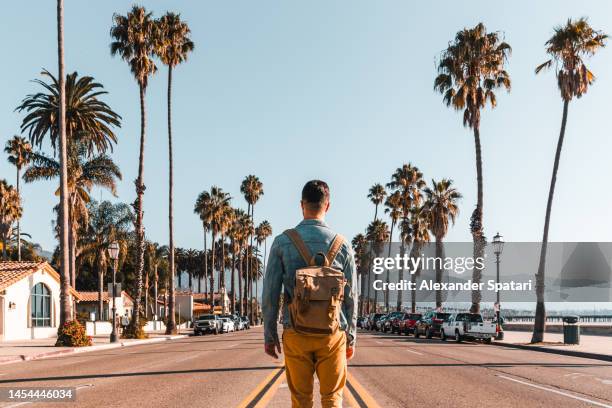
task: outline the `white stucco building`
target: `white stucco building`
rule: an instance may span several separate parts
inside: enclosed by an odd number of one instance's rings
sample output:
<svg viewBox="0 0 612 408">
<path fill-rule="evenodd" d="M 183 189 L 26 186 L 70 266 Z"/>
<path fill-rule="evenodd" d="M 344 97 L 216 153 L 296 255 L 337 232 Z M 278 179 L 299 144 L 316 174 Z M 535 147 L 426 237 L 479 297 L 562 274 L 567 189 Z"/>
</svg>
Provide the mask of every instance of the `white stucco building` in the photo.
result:
<svg viewBox="0 0 612 408">
<path fill-rule="evenodd" d="M 56 337 L 59 322 L 60 300 L 60 293 L 59 274 L 46 262 L 0 262 L 0 341 Z M 71 313 L 74 317 L 74 305 L 78 297 L 77 291 L 70 287 L 70 295 Z"/>
</svg>

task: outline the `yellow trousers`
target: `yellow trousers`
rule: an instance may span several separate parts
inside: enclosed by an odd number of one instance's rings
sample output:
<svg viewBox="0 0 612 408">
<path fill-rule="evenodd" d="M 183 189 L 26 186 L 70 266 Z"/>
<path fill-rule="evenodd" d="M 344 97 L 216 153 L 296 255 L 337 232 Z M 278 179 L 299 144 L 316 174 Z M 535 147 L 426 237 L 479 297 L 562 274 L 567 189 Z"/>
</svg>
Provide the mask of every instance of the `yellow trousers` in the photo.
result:
<svg viewBox="0 0 612 408">
<path fill-rule="evenodd" d="M 346 381 L 347 373 L 346 350 L 346 336 L 343 330 L 328 336 L 313 336 L 298 334 L 292 329 L 286 329 L 283 333 L 283 341 L 287 382 L 292 396 L 292 408 L 311 408 L 313 404 L 313 392 L 314 374 L 316 373 L 320 384 L 321 404 L 323 408 L 340 408 L 342 404 L 342 394 Z"/>
</svg>

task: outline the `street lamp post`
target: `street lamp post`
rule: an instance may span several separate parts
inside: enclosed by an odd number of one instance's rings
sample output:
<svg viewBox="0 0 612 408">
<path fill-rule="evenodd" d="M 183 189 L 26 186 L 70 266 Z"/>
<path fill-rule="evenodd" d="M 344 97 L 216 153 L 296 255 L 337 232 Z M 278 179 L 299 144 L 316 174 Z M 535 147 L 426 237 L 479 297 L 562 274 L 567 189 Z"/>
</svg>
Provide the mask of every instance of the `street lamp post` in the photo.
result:
<svg viewBox="0 0 612 408">
<path fill-rule="evenodd" d="M 108 250 L 109 256 L 111 260 L 113 265 L 112 286 L 112 331 L 110 337 L 110 342 L 113 343 L 117 342 L 116 314 L 116 275 L 117 263 L 119 252 L 119 246 L 117 242 L 112 242 L 109 246 Z"/>
<path fill-rule="evenodd" d="M 493 246 L 494 252 L 496 256 L 496 281 L 499 285 L 500 279 L 500 256 L 503 251 L 504 244 L 503 237 L 498 232 L 493 238 Z M 496 293 L 496 306 L 497 304 L 496 313 L 496 318 L 498 327 L 497 336 L 498 341 L 503 339 L 503 332 L 501 329 L 500 313 L 501 309 L 500 297 L 500 293 L 499 289 Z"/>
</svg>

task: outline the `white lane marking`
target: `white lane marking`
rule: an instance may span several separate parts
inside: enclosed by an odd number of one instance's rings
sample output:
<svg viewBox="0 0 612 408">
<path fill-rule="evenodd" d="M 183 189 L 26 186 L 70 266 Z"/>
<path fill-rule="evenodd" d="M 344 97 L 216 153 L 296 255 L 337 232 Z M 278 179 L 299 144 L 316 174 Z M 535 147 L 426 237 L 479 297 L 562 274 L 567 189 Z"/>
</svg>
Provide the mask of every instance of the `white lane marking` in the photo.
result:
<svg viewBox="0 0 612 408">
<path fill-rule="evenodd" d="M 606 385 L 612 385 L 612 380 L 600 378 L 597 378 L 595 379 Z"/>
<path fill-rule="evenodd" d="M 239 344 L 235 343 L 230 345 L 226 348 L 232 348 L 237 346 Z"/>
<path fill-rule="evenodd" d="M 502 375 L 497 375 L 498 377 L 528 386 L 545 391 L 546 391 L 567 397 L 594 405 L 606 408 L 612 408 L 612 405 L 609 405 L 585 398 L 581 397 L 554 389 L 530 383 L 513 378 Z"/>
<path fill-rule="evenodd" d="M 423 353 L 418 352 L 408 348 L 406 349 L 405 350 L 405 351 L 418 355 L 423 355 Z"/>
</svg>

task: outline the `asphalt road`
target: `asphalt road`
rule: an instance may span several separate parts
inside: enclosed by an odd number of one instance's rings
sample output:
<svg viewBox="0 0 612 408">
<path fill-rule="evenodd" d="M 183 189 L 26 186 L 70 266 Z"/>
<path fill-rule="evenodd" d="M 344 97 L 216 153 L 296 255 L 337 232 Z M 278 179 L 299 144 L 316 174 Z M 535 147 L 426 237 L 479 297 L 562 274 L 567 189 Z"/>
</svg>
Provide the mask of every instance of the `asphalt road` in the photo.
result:
<svg viewBox="0 0 612 408">
<path fill-rule="evenodd" d="M 345 406 L 415 407 L 436 406 L 470 407 L 479 406 L 510 407 L 612 407 L 612 363 L 594 360 L 477 344 L 461 344 L 393 335 L 360 332 L 357 352 L 349 367 L 351 390 L 346 393 Z M 0 387 L 77 387 L 77 401 L 69 403 L 36 403 L 2 402 L 0 407 L 32 406 L 69 407 L 129 407 L 142 406 L 165 407 L 219 407 L 256 406 L 289 407 L 289 394 L 282 370 L 282 362 L 271 359 L 263 353 L 261 328 L 248 331 L 215 336 L 193 337 L 160 343 L 87 353 L 0 366 Z"/>
</svg>

